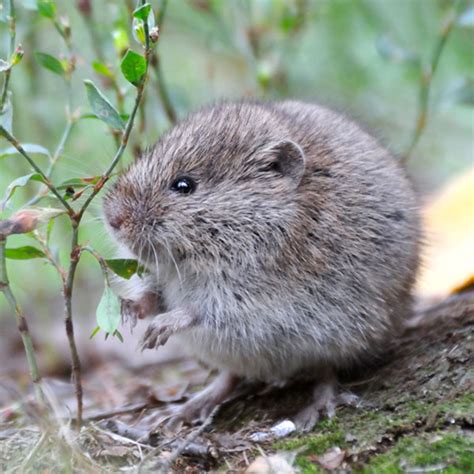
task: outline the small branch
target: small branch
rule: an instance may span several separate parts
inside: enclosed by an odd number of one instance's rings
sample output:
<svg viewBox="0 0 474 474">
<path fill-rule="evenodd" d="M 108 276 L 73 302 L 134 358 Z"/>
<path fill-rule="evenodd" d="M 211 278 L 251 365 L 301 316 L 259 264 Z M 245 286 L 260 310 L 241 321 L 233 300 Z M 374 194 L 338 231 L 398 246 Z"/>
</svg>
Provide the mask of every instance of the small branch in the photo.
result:
<svg viewBox="0 0 474 474">
<path fill-rule="evenodd" d="M 74 216 L 75 212 L 74 210 L 62 196 L 46 175 L 41 169 L 27 153 L 15 137 L 8 132 L 1 124 L 0 127 L 0 135 L 3 135 L 17 150 L 28 162 L 33 169 L 42 177 L 44 183 L 49 189 L 59 200 L 70 216 Z"/>
<path fill-rule="evenodd" d="M 72 316 L 72 296 L 74 280 L 82 249 L 78 243 L 78 238 L 79 226 L 86 210 L 94 198 L 98 194 L 110 177 L 114 169 L 117 165 L 122 157 L 127 145 L 134 122 L 143 94 L 146 83 L 149 63 L 150 51 L 151 53 L 148 26 L 145 21 L 145 32 L 146 38 L 145 51 L 146 69 L 142 80 L 137 89 L 137 93 L 134 106 L 128 120 L 121 139 L 121 144 L 108 168 L 99 181 L 94 187 L 92 191 L 77 214 L 70 215 L 73 228 L 73 232 L 71 244 L 70 264 L 65 285 L 64 284 L 63 293 L 65 301 L 65 319 L 66 333 L 68 338 L 72 360 L 72 378 L 75 388 L 77 407 L 76 427 L 80 428 L 82 424 L 83 403 L 82 398 L 81 367 L 77 349 L 74 337 L 74 330 Z M 146 3 L 142 0 L 140 4 Z"/>
<path fill-rule="evenodd" d="M 75 390 L 77 406 L 76 426 L 79 430 L 82 424 L 83 400 L 83 394 L 81 376 L 81 364 L 75 340 L 74 331 L 74 327 L 72 317 L 72 293 L 75 275 L 80 256 L 80 248 L 78 244 L 79 221 L 76 219 L 71 219 L 73 230 L 71 245 L 70 263 L 69 268 L 65 282 L 63 286 L 63 294 L 65 305 L 65 316 L 64 320 L 66 333 L 69 345 L 71 356 L 71 377 Z"/>
<path fill-rule="evenodd" d="M 14 52 L 16 35 L 16 30 L 15 9 L 13 0 L 9 0 L 10 14 L 8 18 L 8 26 L 10 38 L 8 54 L 7 61 L 11 61 L 12 56 Z M 5 104 L 7 96 L 9 84 L 11 73 L 12 65 L 5 71 L 5 76 L 1 95 L 0 102 L 0 111 L 3 111 Z"/>
<path fill-rule="evenodd" d="M 155 72 L 156 79 L 157 91 L 165 113 L 170 123 L 174 125 L 177 121 L 177 114 L 170 97 L 163 75 L 161 64 L 161 59 L 156 49 L 152 55 L 151 64 Z M 160 33 L 162 28 L 166 13 L 168 4 L 168 0 L 163 0 L 157 19 L 157 23 Z"/>
<path fill-rule="evenodd" d="M 44 399 L 41 384 L 41 378 L 38 367 L 32 340 L 28 327 L 26 319 L 10 287 L 6 265 L 5 249 L 6 239 L 3 235 L 0 235 L 0 290 L 4 295 L 12 310 L 16 317 L 20 334 L 24 347 L 31 376 L 35 389 L 37 399 L 40 404 L 44 404 Z"/>
<path fill-rule="evenodd" d="M 68 121 L 55 151 L 51 159 L 47 170 L 45 176 L 49 179 L 51 176 L 55 166 L 59 159 L 64 149 L 64 147 L 77 120 L 70 118 Z M 30 207 L 34 205 L 42 199 L 47 194 L 48 188 L 46 187 L 39 191 L 36 195 L 25 204 L 25 207 Z"/>
<path fill-rule="evenodd" d="M 159 462 L 152 467 L 154 472 L 166 473 L 171 472 L 171 466 L 183 453 L 190 444 L 194 442 L 196 438 L 202 434 L 212 422 L 221 406 L 222 405 L 217 405 L 207 417 L 201 426 L 194 430 L 179 444 L 165 461 Z M 141 473 L 145 463 L 149 460 L 156 456 L 156 454 L 163 449 L 161 445 L 149 453 L 147 455 L 142 461 L 138 467 L 138 472 Z"/>
<path fill-rule="evenodd" d="M 155 72 L 156 78 L 157 91 L 165 113 L 168 119 L 171 124 L 175 124 L 177 121 L 177 115 L 171 100 L 169 94 L 166 84 L 164 80 L 163 74 L 161 66 L 161 59 L 158 53 L 154 51 L 152 59 L 152 64 Z"/>
<path fill-rule="evenodd" d="M 447 42 L 449 36 L 456 22 L 458 15 L 454 10 L 450 10 L 445 18 L 439 34 L 439 38 L 435 45 L 430 62 L 427 66 L 423 68 L 421 79 L 419 92 L 418 111 L 415 128 L 412 138 L 402 159 L 402 163 L 406 164 L 411 157 L 413 152 L 426 128 L 428 119 L 430 94 L 433 78 L 438 66 L 441 55 Z"/>
<path fill-rule="evenodd" d="M 127 146 L 131 131 L 133 127 L 136 115 L 142 99 L 147 79 L 150 60 L 150 44 L 148 26 L 145 21 L 145 29 L 146 41 L 145 50 L 146 70 L 143 78 L 137 89 L 137 94 L 135 100 L 134 106 L 128 120 L 123 134 L 121 140 L 121 144 L 109 167 L 102 176 L 98 183 L 95 185 L 93 190 L 84 203 L 78 214 L 78 221 L 80 221 L 86 209 L 105 184 L 109 179 L 114 169 L 120 160 Z"/>
</svg>

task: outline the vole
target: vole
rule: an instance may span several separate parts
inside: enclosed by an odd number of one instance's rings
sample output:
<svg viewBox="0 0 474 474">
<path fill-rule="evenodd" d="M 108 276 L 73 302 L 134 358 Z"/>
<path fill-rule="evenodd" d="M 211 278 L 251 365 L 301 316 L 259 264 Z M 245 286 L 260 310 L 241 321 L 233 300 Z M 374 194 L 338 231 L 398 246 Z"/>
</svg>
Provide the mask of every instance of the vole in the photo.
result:
<svg viewBox="0 0 474 474">
<path fill-rule="evenodd" d="M 149 276 L 140 283 L 141 298 L 134 303 L 138 311 L 155 315 L 142 341 L 144 348 L 158 348 L 173 334 L 198 358 L 221 372 L 210 386 L 184 404 L 179 416 L 186 421 L 204 417 L 230 394 L 240 378 L 273 383 L 309 374 L 315 379 L 314 402 L 294 418 L 300 430 L 311 430 L 321 414 L 332 414 L 339 400 L 335 372 L 375 359 L 411 311 L 413 286 L 419 261 L 420 223 L 416 196 L 403 168 L 385 148 L 354 122 L 322 106 L 294 101 L 272 102 L 242 101 L 221 103 L 195 111 L 162 136 L 159 141 L 121 175 L 104 199 L 104 213 L 113 236 L 151 270 Z"/>
</svg>

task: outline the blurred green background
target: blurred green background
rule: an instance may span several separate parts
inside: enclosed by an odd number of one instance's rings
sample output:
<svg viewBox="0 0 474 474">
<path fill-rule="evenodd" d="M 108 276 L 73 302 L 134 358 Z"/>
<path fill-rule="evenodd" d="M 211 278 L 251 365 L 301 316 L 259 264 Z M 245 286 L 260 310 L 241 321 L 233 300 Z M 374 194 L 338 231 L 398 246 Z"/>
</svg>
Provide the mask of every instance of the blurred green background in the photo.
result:
<svg viewBox="0 0 474 474">
<path fill-rule="evenodd" d="M 429 63 L 445 18 L 453 9 L 464 14 L 462 22 L 454 28 L 444 49 L 432 84 L 428 125 L 409 163 L 409 171 L 422 195 L 429 197 L 451 178 L 473 166 L 474 102 L 474 12 L 472 3 L 435 0 L 170 0 L 159 39 L 158 48 L 164 80 L 179 117 L 201 105 L 220 99 L 246 96 L 273 99 L 289 97 L 322 102 L 359 120 L 397 154 L 406 150 L 412 136 L 419 107 L 418 98 L 422 65 Z M 65 125 L 66 86 L 62 78 L 40 67 L 34 58 L 34 51 L 46 52 L 60 58 L 68 54 L 64 43 L 49 20 L 39 15 L 32 0 L 16 0 L 17 40 L 26 52 L 23 61 L 13 69 L 11 84 L 14 111 L 13 132 L 22 142 L 40 144 L 54 151 Z M 89 2 L 58 0 L 57 5 L 59 17 L 67 17 L 71 25 L 73 49 L 78 63 L 73 78 L 73 108 L 90 114 L 83 79 L 92 79 L 115 104 L 114 91 L 91 68 L 99 47 L 117 77 L 121 51 L 116 40 L 126 36 L 133 48 L 140 48 L 130 36 L 131 22 L 128 7 L 134 7 L 133 1 L 92 1 L 92 17 L 88 23 L 77 7 Z M 68 178 L 99 175 L 115 153 L 115 143 L 105 124 L 93 119 L 79 121 L 66 145 L 52 179 L 58 184 Z M 12 287 L 31 320 L 44 324 L 62 320 L 59 279 L 52 268 L 39 261 L 8 261 Z M 94 327 L 93 316 L 102 288 L 101 275 L 96 263 L 86 255 L 78 273 L 75 297 L 76 322 L 87 336 Z M 169 125 L 157 92 L 157 82 L 152 70 L 146 94 L 145 120 L 137 123 L 126 160 L 132 160 L 132 149 L 152 144 Z M 100 195 L 85 220 L 80 240 L 89 242 L 105 256 L 112 256 L 114 251 L 100 221 Z M 0 195 L 14 178 L 31 172 L 20 155 L 0 158 Z M 69 247 L 69 232 L 66 219 L 59 219 L 53 233 L 53 243 L 65 262 Z M 34 182 L 18 191 L 2 217 L 6 217 L 32 197 L 38 188 Z M 2 338 L 15 323 L 0 300 Z M 134 96 L 133 87 L 120 77 L 119 83 L 126 93 L 125 110 L 130 111 Z M 1 57 L 5 58 L 8 44 L 7 24 L 0 23 Z M 31 243 L 26 236 L 10 238 L 9 246 Z M 150 0 L 155 12 L 159 12 L 163 2 Z M 47 167 L 45 156 L 35 155 L 40 166 Z M 9 145 L 2 139 L 0 149 Z"/>
</svg>

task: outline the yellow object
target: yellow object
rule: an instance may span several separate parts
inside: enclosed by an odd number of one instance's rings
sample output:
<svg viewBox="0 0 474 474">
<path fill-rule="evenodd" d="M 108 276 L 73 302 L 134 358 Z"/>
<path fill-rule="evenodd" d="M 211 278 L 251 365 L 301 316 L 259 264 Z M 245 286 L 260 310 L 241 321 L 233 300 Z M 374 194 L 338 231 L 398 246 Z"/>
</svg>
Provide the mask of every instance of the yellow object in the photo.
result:
<svg viewBox="0 0 474 474">
<path fill-rule="evenodd" d="M 417 293 L 423 297 L 445 296 L 465 286 L 474 279 L 474 169 L 457 178 L 438 194 L 434 199 L 423 211 L 426 245 L 423 254 L 423 267 L 417 286 Z"/>
</svg>

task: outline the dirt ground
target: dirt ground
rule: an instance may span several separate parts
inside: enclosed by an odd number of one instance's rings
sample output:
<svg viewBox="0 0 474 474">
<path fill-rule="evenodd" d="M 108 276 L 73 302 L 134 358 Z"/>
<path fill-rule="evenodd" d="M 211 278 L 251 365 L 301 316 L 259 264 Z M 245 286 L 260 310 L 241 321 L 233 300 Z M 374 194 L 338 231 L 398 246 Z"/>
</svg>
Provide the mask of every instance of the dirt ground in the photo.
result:
<svg viewBox="0 0 474 474">
<path fill-rule="evenodd" d="M 474 376 L 473 351 L 474 300 L 458 296 L 447 305 L 437 307 L 421 326 L 407 331 L 392 347 L 386 363 L 344 383 L 344 388 L 360 396 L 359 406 L 339 408 L 334 419 L 321 421 L 310 435 L 291 434 L 278 439 L 270 429 L 283 420 L 289 420 L 310 398 L 310 386 L 298 385 L 276 389 L 257 387 L 248 395 L 226 402 L 204 426 L 184 427 L 177 433 L 168 432 L 162 423 L 173 406 L 182 402 L 214 375 L 192 360 L 169 361 L 126 370 L 112 361 L 87 373 L 84 381 L 86 422 L 80 432 L 75 431 L 70 421 L 74 411 L 74 399 L 70 383 L 45 379 L 47 397 L 54 408 L 54 415 L 46 416 L 38 412 L 31 395 L 22 397 L 13 384 L 0 384 L 0 396 L 3 406 L 0 412 L 0 472 L 181 472 L 192 473 L 213 471 L 258 473 L 323 472 L 371 472 L 375 473 L 474 472 Z"/>
</svg>

